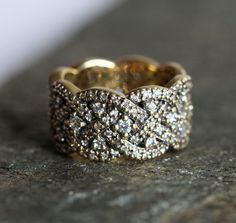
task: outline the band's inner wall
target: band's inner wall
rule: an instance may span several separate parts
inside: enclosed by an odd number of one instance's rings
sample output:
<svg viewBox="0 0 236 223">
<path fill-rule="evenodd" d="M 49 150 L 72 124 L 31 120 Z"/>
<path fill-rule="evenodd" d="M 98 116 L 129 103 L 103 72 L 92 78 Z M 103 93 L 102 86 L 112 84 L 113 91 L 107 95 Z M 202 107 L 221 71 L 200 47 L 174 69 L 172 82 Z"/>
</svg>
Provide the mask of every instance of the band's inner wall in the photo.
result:
<svg viewBox="0 0 236 223">
<path fill-rule="evenodd" d="M 103 87 L 108 88 L 125 93 L 133 89 L 143 86 L 149 85 L 153 85 L 166 86 L 169 81 L 181 72 L 178 69 L 170 65 L 156 65 L 138 61 L 127 61 L 125 62 L 121 62 L 112 68 L 110 67 L 105 67 L 104 65 L 98 64 L 91 67 L 80 70 L 78 74 L 74 76 L 69 74 L 65 76 L 65 79 L 69 80 L 82 90 L 87 89 L 93 87 Z"/>
</svg>

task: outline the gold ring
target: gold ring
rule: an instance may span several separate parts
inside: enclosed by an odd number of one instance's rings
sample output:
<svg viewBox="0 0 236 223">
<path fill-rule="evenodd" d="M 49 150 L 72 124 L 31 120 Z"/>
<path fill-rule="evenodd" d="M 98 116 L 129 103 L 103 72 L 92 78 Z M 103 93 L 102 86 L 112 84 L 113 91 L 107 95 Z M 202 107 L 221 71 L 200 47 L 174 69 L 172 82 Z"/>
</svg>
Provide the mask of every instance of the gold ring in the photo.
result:
<svg viewBox="0 0 236 223">
<path fill-rule="evenodd" d="M 191 78 L 179 64 L 175 63 L 159 64 L 155 61 L 149 58 L 141 56 L 127 56 L 114 62 L 109 60 L 96 58 L 85 60 L 74 66 L 58 68 L 49 78 L 50 92 L 50 114 L 51 136 L 57 150 L 63 153 L 70 154 L 74 153 L 93 160 L 108 161 L 120 157 L 129 157 L 140 160 L 154 158 L 163 154 L 170 149 L 180 150 L 187 146 L 191 129 L 192 112 L 193 108 L 190 93 L 192 86 Z"/>
</svg>

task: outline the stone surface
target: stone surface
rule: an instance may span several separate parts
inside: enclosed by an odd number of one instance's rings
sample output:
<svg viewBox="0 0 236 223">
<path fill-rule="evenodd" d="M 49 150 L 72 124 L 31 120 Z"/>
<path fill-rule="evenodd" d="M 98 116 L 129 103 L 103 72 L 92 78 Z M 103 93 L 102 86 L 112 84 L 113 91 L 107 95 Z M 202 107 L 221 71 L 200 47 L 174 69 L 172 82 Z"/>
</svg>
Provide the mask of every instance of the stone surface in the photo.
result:
<svg viewBox="0 0 236 223">
<path fill-rule="evenodd" d="M 235 139 L 236 127 L 236 74 L 236 44 L 235 13 L 236 1 L 207 0 L 191 1 L 187 0 L 175 1 L 168 0 L 158 1 L 154 0 L 144 1 L 130 0 L 109 14 L 100 19 L 73 38 L 69 43 L 5 84 L 0 89 L 0 222 L 8 223 L 17 222 L 130 222 L 138 223 L 143 222 L 236 222 L 236 143 Z M 73 63 L 77 59 L 89 56 L 115 57 L 132 53 L 138 53 L 151 56 L 163 62 L 171 60 L 177 61 L 184 65 L 194 81 L 193 98 L 195 107 L 194 114 L 194 126 L 190 144 L 186 150 L 178 153 L 172 152 L 158 159 L 140 162 L 128 161 L 120 163 L 100 163 L 83 160 L 74 160 L 56 153 L 48 138 L 47 94 L 47 76 L 55 66 Z"/>
</svg>

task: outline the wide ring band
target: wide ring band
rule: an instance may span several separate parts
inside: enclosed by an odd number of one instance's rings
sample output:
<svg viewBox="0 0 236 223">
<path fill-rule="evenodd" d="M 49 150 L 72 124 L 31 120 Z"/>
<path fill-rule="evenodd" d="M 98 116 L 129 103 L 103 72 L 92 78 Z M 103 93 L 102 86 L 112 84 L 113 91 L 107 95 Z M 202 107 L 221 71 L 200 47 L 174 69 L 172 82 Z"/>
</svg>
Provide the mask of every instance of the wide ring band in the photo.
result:
<svg viewBox="0 0 236 223">
<path fill-rule="evenodd" d="M 182 149 L 187 146 L 191 129 L 191 123 L 193 106 L 192 105 L 190 92 L 192 87 L 191 78 L 180 65 L 175 63 L 161 64 L 161 65 L 149 58 L 140 56 L 129 56 L 114 62 L 102 59 L 92 59 L 86 60 L 74 66 L 58 68 L 49 78 L 50 92 L 50 114 L 51 136 L 57 150 L 63 153 L 75 153 L 93 160 L 107 161 L 120 157 L 129 157 L 140 160 L 153 158 L 161 155 L 171 148 L 178 150 Z"/>
</svg>

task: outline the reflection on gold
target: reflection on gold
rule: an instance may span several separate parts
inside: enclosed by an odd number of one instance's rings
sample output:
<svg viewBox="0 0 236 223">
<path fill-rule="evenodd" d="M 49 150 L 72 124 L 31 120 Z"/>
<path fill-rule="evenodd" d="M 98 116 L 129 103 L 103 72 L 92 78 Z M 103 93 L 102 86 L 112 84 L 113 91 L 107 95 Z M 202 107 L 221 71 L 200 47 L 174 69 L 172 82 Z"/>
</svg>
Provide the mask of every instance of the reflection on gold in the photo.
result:
<svg viewBox="0 0 236 223">
<path fill-rule="evenodd" d="M 103 59 L 93 59 L 87 60 L 74 67 L 68 67 L 59 69 L 51 78 L 51 81 L 56 80 L 65 80 L 69 82 L 77 87 L 82 90 L 94 87 L 99 87 L 106 88 L 117 91 L 123 93 L 127 93 L 127 92 L 140 87 L 150 85 L 158 85 L 164 87 L 168 87 L 168 83 L 175 77 L 180 74 L 186 74 L 182 67 L 173 63 L 173 64 L 159 64 L 153 60 L 149 58 L 141 56 L 128 56 L 118 60 L 115 62 Z"/>
</svg>

